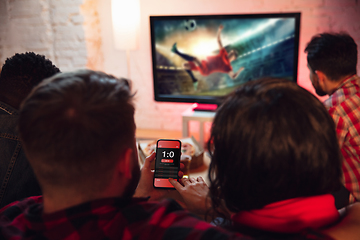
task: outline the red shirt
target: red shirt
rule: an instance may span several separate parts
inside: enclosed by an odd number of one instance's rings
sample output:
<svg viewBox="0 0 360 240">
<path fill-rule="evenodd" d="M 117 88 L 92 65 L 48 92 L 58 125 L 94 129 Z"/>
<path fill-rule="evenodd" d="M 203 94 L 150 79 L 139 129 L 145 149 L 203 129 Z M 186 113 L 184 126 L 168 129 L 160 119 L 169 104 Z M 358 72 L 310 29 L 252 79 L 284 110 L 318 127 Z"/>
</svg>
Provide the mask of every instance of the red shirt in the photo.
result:
<svg viewBox="0 0 360 240">
<path fill-rule="evenodd" d="M 220 72 L 227 73 L 231 71 L 232 69 L 230 62 L 228 58 L 228 54 L 224 47 L 220 49 L 219 54 L 213 56 L 209 56 L 208 55 L 207 60 L 202 60 L 200 66 L 198 66 L 193 62 L 189 62 L 192 71 L 193 70 L 198 71 L 202 74 L 200 75 L 206 76 L 214 72 Z"/>
<path fill-rule="evenodd" d="M 324 103 L 330 114 L 334 120 L 341 150 L 344 160 L 342 166 L 344 175 L 343 180 L 345 186 L 350 192 L 350 202 L 354 202 L 355 200 L 360 201 L 360 186 L 359 188 L 360 180 L 360 78 L 356 75 L 344 80 L 342 84 L 338 88 Z"/>
</svg>

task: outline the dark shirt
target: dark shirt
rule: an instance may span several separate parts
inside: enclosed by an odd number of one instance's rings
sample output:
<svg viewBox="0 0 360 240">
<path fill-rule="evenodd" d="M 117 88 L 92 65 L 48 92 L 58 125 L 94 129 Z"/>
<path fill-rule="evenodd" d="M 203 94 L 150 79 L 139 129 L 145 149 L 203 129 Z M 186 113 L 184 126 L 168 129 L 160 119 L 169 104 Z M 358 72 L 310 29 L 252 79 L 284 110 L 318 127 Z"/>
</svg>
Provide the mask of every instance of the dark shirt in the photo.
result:
<svg viewBox="0 0 360 240">
<path fill-rule="evenodd" d="M 61 240 L 94 239 L 98 240 L 105 239 L 109 240 L 114 239 L 135 239 L 139 240 L 146 239 L 167 239 L 171 240 L 176 239 L 182 240 L 193 239 L 201 239 L 205 240 L 218 239 L 251 239 L 238 234 L 229 232 L 225 230 L 200 220 L 181 208 L 179 204 L 173 200 L 164 200 L 160 203 L 156 202 L 151 202 L 141 198 L 126 199 L 118 198 L 113 198 L 101 199 L 85 203 L 60 211 L 48 214 L 43 214 L 42 197 L 32 197 L 22 201 L 8 206 L 0 210 L 0 233 L 1 239 L 57 239 Z"/>
<path fill-rule="evenodd" d="M 0 182 L 0 208 L 14 201 L 20 200 L 27 197 L 39 195 L 41 194 L 41 190 L 31 167 L 28 162 L 17 133 L 18 111 L 10 106 L 0 101 Z"/>
</svg>

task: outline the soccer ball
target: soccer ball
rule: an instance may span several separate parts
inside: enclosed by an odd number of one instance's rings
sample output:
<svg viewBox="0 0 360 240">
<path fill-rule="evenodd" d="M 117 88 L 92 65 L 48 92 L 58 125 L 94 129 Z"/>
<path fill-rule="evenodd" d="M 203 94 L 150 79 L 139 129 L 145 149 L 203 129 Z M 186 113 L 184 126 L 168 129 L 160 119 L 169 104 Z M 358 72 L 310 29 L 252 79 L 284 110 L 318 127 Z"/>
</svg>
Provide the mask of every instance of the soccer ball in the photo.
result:
<svg viewBox="0 0 360 240">
<path fill-rule="evenodd" d="M 196 21 L 192 19 L 190 20 L 185 20 L 184 25 L 186 30 L 189 31 L 194 31 L 196 28 Z"/>
</svg>

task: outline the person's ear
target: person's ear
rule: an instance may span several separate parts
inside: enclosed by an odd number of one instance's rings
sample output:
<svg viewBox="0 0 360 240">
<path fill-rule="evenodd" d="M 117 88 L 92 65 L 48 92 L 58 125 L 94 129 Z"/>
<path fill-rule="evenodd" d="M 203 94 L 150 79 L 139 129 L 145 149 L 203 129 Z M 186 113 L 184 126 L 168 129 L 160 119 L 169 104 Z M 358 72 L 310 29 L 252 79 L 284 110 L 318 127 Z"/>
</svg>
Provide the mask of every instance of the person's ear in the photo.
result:
<svg viewBox="0 0 360 240">
<path fill-rule="evenodd" d="M 327 78 L 325 74 L 321 71 L 317 70 L 315 70 L 315 73 L 320 83 L 323 84 L 324 82 Z"/>
<path fill-rule="evenodd" d="M 133 150 L 130 148 L 126 148 L 120 158 L 117 165 L 118 170 L 125 178 L 130 179 L 132 178 L 132 168 L 133 154 Z"/>
</svg>

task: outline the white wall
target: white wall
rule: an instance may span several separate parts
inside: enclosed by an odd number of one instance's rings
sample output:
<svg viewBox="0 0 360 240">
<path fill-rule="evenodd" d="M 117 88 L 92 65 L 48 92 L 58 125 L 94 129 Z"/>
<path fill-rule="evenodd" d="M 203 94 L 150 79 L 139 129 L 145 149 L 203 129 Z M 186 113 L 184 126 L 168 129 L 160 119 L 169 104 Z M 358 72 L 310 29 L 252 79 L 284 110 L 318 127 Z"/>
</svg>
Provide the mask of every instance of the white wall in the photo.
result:
<svg viewBox="0 0 360 240">
<path fill-rule="evenodd" d="M 194 14 L 224 14 L 278 12 L 302 12 L 300 35 L 299 68 L 298 80 L 300 85 L 314 92 L 308 77 L 309 73 L 306 67 L 306 56 L 303 52 L 306 45 L 313 35 L 326 31 L 347 31 L 355 40 L 360 48 L 360 5 L 359 0 L 217 0 L 141 0 L 141 20 L 139 49 L 130 53 L 130 73 L 127 72 L 126 52 L 114 49 L 111 21 L 110 0 L 0 0 L 0 61 L 2 62 L 16 52 L 33 51 L 44 54 L 49 58 L 63 71 L 87 67 L 119 76 L 130 77 L 133 81 L 133 88 L 137 91 L 136 100 L 136 121 L 138 128 L 181 130 L 181 113 L 191 105 L 189 104 L 171 103 L 158 103 L 153 100 L 152 71 L 149 20 L 149 15 Z"/>
<path fill-rule="evenodd" d="M 31 51 L 44 55 L 55 63 L 62 71 L 66 71 L 85 67 L 87 60 L 87 54 L 83 24 L 83 16 L 81 15 L 79 6 L 82 2 L 82 0 L 7 0 L 0 0 L 0 61 L 4 62 L 7 57 L 10 57 L 16 53 L 21 52 Z"/>
<path fill-rule="evenodd" d="M 150 39 L 149 18 L 150 15 L 192 14 L 221 14 L 252 13 L 275 12 L 296 12 L 300 11 L 302 15 L 300 35 L 299 66 L 298 80 L 299 84 L 312 92 L 314 92 L 308 77 L 309 73 L 306 67 L 306 56 L 304 53 L 304 48 L 314 34 L 326 31 L 346 31 L 353 36 L 360 47 L 360 3 L 356 0 L 254 0 L 250 1 L 244 0 L 184 0 L 180 1 L 170 0 L 141 0 L 141 19 L 140 46 L 139 50 L 131 52 L 131 60 L 130 64 L 131 68 L 130 76 L 134 82 L 134 88 L 138 91 L 136 104 L 137 108 L 136 118 L 137 126 L 143 128 L 181 130 L 181 113 L 190 106 L 190 104 L 170 103 L 158 103 L 153 100 L 152 72 Z M 114 73 L 118 75 L 126 76 L 126 54 L 122 51 L 114 50 L 111 33 L 110 6 L 110 0 L 103 0 L 100 4 L 100 19 L 103 21 L 102 26 L 102 34 L 104 42 L 104 57 L 105 61 L 104 66 L 105 71 Z"/>
</svg>

